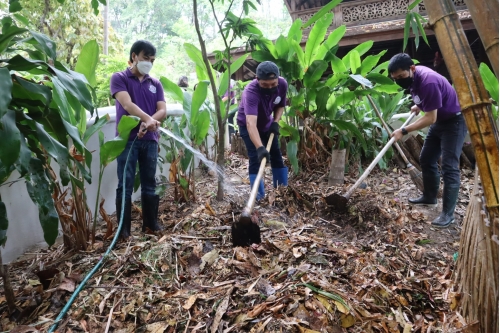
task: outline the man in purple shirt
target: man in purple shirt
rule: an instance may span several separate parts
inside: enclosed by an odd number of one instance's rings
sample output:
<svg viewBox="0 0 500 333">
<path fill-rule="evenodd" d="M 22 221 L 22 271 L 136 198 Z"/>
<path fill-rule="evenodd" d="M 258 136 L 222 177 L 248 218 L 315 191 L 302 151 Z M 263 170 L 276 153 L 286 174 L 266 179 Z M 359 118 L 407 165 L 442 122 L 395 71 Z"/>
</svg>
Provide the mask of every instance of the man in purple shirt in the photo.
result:
<svg viewBox="0 0 500 333">
<path fill-rule="evenodd" d="M 273 183 L 274 187 L 281 185 L 287 186 L 288 182 L 288 168 L 284 166 L 278 138 L 279 132 L 279 121 L 284 111 L 286 99 L 286 94 L 288 85 L 285 79 L 279 76 L 279 70 L 276 64 L 268 61 L 259 64 L 257 68 L 257 78 L 245 87 L 242 96 L 237 115 L 237 123 L 239 127 L 240 134 L 245 143 L 247 149 L 249 160 L 249 177 L 252 188 L 257 176 L 261 160 L 266 156 L 266 160 L 271 162 L 273 177 Z M 258 201 L 265 196 L 264 186 L 264 182 L 261 180 L 257 197 Z M 274 133 L 274 138 L 269 152 L 265 150 L 271 133 Z"/>
<path fill-rule="evenodd" d="M 166 116 L 166 106 L 163 88 L 160 82 L 149 75 L 155 59 L 156 49 L 149 41 L 139 40 L 134 43 L 131 48 L 129 61 L 132 65 L 124 71 L 115 73 L 111 77 L 110 89 L 112 95 L 116 100 L 116 121 L 117 127 L 122 116 L 127 115 L 137 116 L 141 119 L 141 123 L 131 131 L 129 139 L 125 149 L 117 159 L 118 187 L 116 193 L 116 200 L 117 220 L 120 220 L 122 205 L 122 191 L 125 190 L 125 196 L 123 222 L 120 238 L 126 239 L 130 236 L 131 228 L 131 197 L 134 185 L 136 165 L 138 162 L 140 176 L 143 224 L 142 228 L 144 232 L 148 228 L 152 231 L 162 230 L 157 221 L 159 197 L 155 192 L 156 186 L 155 177 L 158 152 L 158 134 L 157 129 L 161 122 Z M 126 176 L 126 188 L 123 190 L 123 177 L 124 171 Z M 127 156 L 131 149 L 131 154 L 125 171 L 125 167 Z M 136 136 L 140 137 L 132 146 L 132 141 Z"/>
<path fill-rule="evenodd" d="M 454 221 L 454 213 L 460 186 L 460 175 L 459 162 L 465 136 L 467 131 L 464 119 L 462 115 L 456 92 L 445 78 L 431 69 L 421 66 L 416 67 L 413 61 L 409 55 L 402 53 L 391 58 L 388 67 L 389 73 L 398 85 L 405 89 L 409 89 L 415 104 L 410 110 L 417 114 L 424 110 L 424 116 L 408 126 L 394 131 L 392 135 L 397 141 L 409 132 L 419 130 L 430 125 L 420 156 L 424 186 L 423 194 L 418 198 L 409 199 L 410 204 L 436 206 L 440 180 L 437 162 L 442 155 L 441 170 L 444 183 L 443 194 L 443 206 L 441 214 L 431 224 L 437 227 L 446 227 Z"/>
</svg>

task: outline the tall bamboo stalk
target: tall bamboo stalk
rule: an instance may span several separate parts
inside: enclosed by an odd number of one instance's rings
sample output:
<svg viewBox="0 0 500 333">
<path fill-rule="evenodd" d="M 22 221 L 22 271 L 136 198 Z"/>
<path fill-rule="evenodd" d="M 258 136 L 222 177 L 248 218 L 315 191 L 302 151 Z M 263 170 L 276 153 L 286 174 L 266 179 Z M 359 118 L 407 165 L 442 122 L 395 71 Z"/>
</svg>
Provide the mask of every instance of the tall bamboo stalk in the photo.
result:
<svg viewBox="0 0 500 333">
<path fill-rule="evenodd" d="M 480 238 L 484 244 L 478 244 L 474 238 L 460 245 L 469 248 L 484 247 L 484 251 L 476 252 L 486 264 L 485 270 L 492 274 L 480 274 L 480 281 L 476 281 L 465 278 L 470 274 L 467 268 L 477 262 L 474 257 L 461 258 L 467 263 L 458 268 L 463 278 L 459 281 L 464 297 L 469 298 L 472 306 L 462 308 L 464 316 L 470 321 L 479 320 L 482 332 L 489 333 L 498 332 L 498 218 L 499 200 L 498 196 L 499 184 L 499 160 L 498 135 L 492 116 L 490 103 L 488 94 L 480 77 L 477 66 L 458 16 L 451 0 L 423 0 L 429 15 L 429 22 L 435 33 L 446 64 L 450 71 L 450 75 L 458 94 L 459 100 L 474 148 L 484 193 L 485 208 L 489 216 L 478 214 L 468 216 L 466 223 L 475 223 L 478 229 L 480 224 L 483 232 Z M 473 307 L 480 308 L 480 311 L 469 311 Z M 469 295 L 479 295 L 474 299 Z"/>
<path fill-rule="evenodd" d="M 492 66 L 496 76 L 499 77 L 499 0 L 464 0 L 468 8 L 476 28 L 482 41 L 484 47 Z"/>
</svg>

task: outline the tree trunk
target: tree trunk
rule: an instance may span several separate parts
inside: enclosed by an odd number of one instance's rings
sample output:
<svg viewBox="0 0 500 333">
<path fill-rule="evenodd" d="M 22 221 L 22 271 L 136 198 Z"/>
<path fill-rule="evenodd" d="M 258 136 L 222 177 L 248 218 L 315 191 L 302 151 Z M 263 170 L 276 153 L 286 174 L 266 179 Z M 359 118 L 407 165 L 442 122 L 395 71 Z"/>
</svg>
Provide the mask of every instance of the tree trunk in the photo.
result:
<svg viewBox="0 0 500 333">
<path fill-rule="evenodd" d="M 340 185 L 344 184 L 345 161 L 346 153 L 346 149 L 335 150 L 335 148 L 332 152 L 332 158 L 329 175 L 328 180 L 328 186 L 336 185 Z"/>
<path fill-rule="evenodd" d="M 108 24 L 109 26 L 108 18 L 109 4 L 109 0 L 108 0 L 106 6 L 104 6 L 103 11 L 103 25 L 104 23 L 103 32 L 103 54 L 108 55 L 108 47 L 109 33 Z"/>
<path fill-rule="evenodd" d="M 409 135 L 405 142 L 404 142 L 408 149 L 408 151 L 415 161 L 419 161 L 422 148 L 422 146 L 413 135 Z"/>
<path fill-rule="evenodd" d="M 9 265 L 3 265 L 1 253 L 0 251 L 0 276 L 2 277 L 3 281 L 5 296 L 8 305 L 9 313 L 13 313 L 16 307 L 15 304 L 15 296 L 10 282 L 9 271 Z"/>
<path fill-rule="evenodd" d="M 472 322 L 479 319 L 481 332 L 498 333 L 498 270 L 499 200 L 498 196 L 499 182 L 499 160 L 498 133 L 492 116 L 489 96 L 480 77 L 477 65 L 471 50 L 461 23 L 451 0 L 424 0 L 429 18 L 429 23 L 435 33 L 441 51 L 448 68 L 454 68 L 450 75 L 458 95 L 460 103 L 473 145 L 480 177 L 483 186 L 486 210 L 489 216 L 482 216 L 479 211 L 474 214 L 474 228 L 479 228 L 478 224 L 484 224 L 483 233 L 479 235 L 485 250 L 477 253 L 481 260 L 487 265 L 484 269 L 484 274 L 476 275 L 478 279 L 471 284 L 462 283 L 460 287 L 463 291 L 462 295 L 479 295 L 471 299 L 471 307 L 464 307 L 462 313 L 468 322 Z M 475 268 L 473 262 L 468 262 L 459 273 L 463 276 L 459 281 L 465 281 L 471 277 L 471 271 Z M 465 244 L 461 244 L 460 253 L 464 251 Z"/>
<path fill-rule="evenodd" d="M 464 0 L 472 18 L 475 26 L 478 32 L 495 74 L 498 79 L 499 73 L 499 14 L 499 0 Z"/>
<path fill-rule="evenodd" d="M 418 159 L 416 161 L 412 154 L 411 155 L 407 147 L 406 143 L 403 144 L 400 145 L 400 146 L 404 153 L 407 158 L 412 165 L 416 167 L 419 171 L 421 171 L 421 167 Z"/>
<path fill-rule="evenodd" d="M 218 151 L 217 162 L 218 166 L 223 170 L 224 166 L 224 122 L 221 115 L 220 102 L 214 77 L 212 67 L 208 59 L 208 55 L 205 43 L 201 34 L 199 23 L 197 8 L 197 0 L 193 0 L 193 11 L 196 31 L 197 33 L 200 46 L 204 63 L 207 70 L 214 99 L 215 108 L 217 117 L 217 121 L 219 129 Z M 223 177 L 219 172 L 218 181 L 217 200 L 222 200 L 224 195 L 223 188 Z"/>
</svg>

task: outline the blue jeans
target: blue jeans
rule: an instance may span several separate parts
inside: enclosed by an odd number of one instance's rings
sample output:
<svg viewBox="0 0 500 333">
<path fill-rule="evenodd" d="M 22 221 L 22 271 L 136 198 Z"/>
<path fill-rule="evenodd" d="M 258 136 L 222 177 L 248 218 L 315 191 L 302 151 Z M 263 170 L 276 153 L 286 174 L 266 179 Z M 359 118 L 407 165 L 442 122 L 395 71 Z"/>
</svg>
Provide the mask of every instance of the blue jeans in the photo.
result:
<svg viewBox="0 0 500 333">
<path fill-rule="evenodd" d="M 442 175 L 445 186 L 460 187 L 460 157 L 467 129 L 462 113 L 450 119 L 437 122 L 430 126 L 428 133 L 424 142 L 423 148 L 420 155 L 420 163 L 422 168 L 422 172 L 430 176 L 439 176 L 437 162 L 442 154 L 441 165 Z"/>
<path fill-rule="evenodd" d="M 249 161 L 249 168 L 248 166 L 249 175 L 256 174 L 258 173 L 260 165 L 257 154 L 257 149 L 251 140 L 246 126 L 239 126 L 240 137 L 244 140 L 246 148 L 248 153 Z M 273 169 L 278 168 L 285 168 L 283 161 L 281 151 L 279 145 L 279 141 L 278 136 L 274 136 L 274 138 L 269 152 L 270 154 L 271 166 Z M 269 138 L 270 132 L 259 132 L 260 138 L 264 146 L 268 146 L 267 145 Z"/>
<path fill-rule="evenodd" d="M 132 148 L 132 141 L 128 141 L 124 151 L 118 156 L 117 161 L 118 187 L 116 191 L 117 198 L 121 198 L 123 189 L 123 174 L 127 157 L 129 150 L 131 151 L 126 171 L 126 185 L 125 194 L 126 198 L 131 197 L 134 188 L 135 174 L 137 162 L 139 163 L 139 168 L 141 188 L 141 195 L 155 195 L 156 184 L 155 177 L 158 154 L 158 143 L 153 140 L 136 140 Z"/>
</svg>

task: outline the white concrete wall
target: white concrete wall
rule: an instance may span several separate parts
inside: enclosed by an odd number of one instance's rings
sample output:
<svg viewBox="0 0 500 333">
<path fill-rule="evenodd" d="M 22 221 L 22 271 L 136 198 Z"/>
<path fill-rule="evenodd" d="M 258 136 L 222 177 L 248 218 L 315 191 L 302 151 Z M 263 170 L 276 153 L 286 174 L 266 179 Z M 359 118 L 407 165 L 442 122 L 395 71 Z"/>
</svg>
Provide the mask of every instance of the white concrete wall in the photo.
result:
<svg viewBox="0 0 500 333">
<path fill-rule="evenodd" d="M 43 233 L 38 217 L 38 209 L 29 196 L 23 179 L 9 185 L 0 186 L 0 195 L 7 208 L 7 215 L 9 222 L 9 227 L 7 233 L 7 240 L 5 248 L 1 249 L 3 262 L 8 263 L 14 260 L 25 252 L 29 248 L 44 242 Z M 115 193 L 118 182 L 116 170 L 116 162 L 112 161 L 104 171 L 100 196 L 106 199 L 104 206 L 109 215 L 115 212 Z M 86 191 L 89 206 L 94 213 L 98 185 L 99 163 L 99 147 L 98 132 L 88 142 L 87 147 L 92 153 L 93 157 L 91 168 L 93 179 L 92 184 L 86 184 Z M 105 142 L 115 137 L 115 106 L 98 109 L 99 116 L 110 115 L 110 120 L 102 129 L 105 138 Z M 168 116 L 179 116 L 183 114 L 181 104 L 168 104 L 167 109 Z M 7 183 L 14 181 L 19 178 L 19 174 L 15 172 L 8 178 Z M 140 198 L 140 189 L 132 195 L 134 200 Z M 164 175 L 168 176 L 169 165 L 165 165 L 163 169 Z M 51 164 L 57 174 L 59 170 L 56 161 Z M 88 126 L 93 125 L 93 119 L 89 119 Z M 157 168 L 157 177 L 160 172 Z"/>
</svg>

